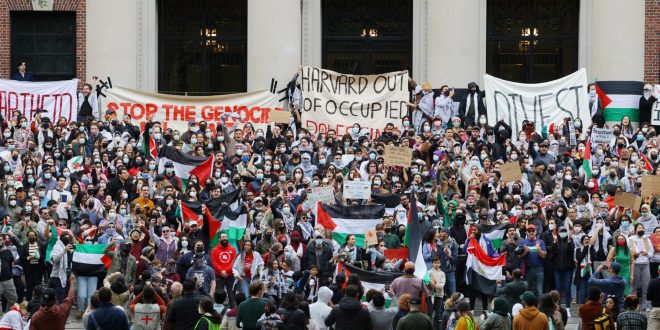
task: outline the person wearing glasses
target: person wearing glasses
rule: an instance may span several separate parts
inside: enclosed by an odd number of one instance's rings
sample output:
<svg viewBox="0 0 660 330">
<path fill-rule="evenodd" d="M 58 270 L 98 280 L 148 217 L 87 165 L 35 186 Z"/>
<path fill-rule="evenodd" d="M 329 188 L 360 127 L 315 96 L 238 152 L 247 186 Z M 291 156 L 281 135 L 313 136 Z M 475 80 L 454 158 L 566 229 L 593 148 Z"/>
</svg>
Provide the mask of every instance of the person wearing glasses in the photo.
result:
<svg viewBox="0 0 660 330">
<path fill-rule="evenodd" d="M 547 254 L 546 247 L 543 241 L 537 237 L 537 227 L 533 224 L 527 224 L 527 237 L 521 241 L 519 245 L 525 249 L 521 257 L 526 266 L 526 278 L 528 282 L 530 291 L 533 291 L 538 297 L 543 293 L 544 275 L 544 260 Z"/>
</svg>

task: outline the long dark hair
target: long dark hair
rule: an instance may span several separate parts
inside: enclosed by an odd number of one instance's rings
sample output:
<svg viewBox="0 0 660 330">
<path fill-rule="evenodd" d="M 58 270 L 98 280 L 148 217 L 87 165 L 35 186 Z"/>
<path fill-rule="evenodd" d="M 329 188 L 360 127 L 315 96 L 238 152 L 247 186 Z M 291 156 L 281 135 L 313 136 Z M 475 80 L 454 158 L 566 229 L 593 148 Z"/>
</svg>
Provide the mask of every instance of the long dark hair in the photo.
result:
<svg viewBox="0 0 660 330">
<path fill-rule="evenodd" d="M 551 295 L 547 294 L 544 294 L 540 296 L 538 309 L 543 313 L 549 318 L 552 319 L 555 311 L 556 311 L 556 306 L 553 299 Z"/>
<path fill-rule="evenodd" d="M 629 255 L 629 251 L 628 244 L 627 246 L 627 240 L 625 236 L 620 234 L 616 237 L 617 243 L 615 246 L 615 258 L 617 254 L 618 256 L 619 249 L 622 248 L 625 254 L 625 255 Z M 624 242 L 626 242 L 626 243 L 624 243 L 623 247 L 619 246 L 618 244 L 618 240 L 620 237 L 624 238 Z"/>
<path fill-rule="evenodd" d="M 214 308 L 213 306 L 214 304 L 210 297 L 205 296 L 200 299 L 199 307 L 203 310 L 203 311 L 211 314 L 211 319 L 210 317 L 211 322 L 215 323 L 216 324 L 220 324 L 222 321 L 222 315 L 217 312 Z"/>
</svg>

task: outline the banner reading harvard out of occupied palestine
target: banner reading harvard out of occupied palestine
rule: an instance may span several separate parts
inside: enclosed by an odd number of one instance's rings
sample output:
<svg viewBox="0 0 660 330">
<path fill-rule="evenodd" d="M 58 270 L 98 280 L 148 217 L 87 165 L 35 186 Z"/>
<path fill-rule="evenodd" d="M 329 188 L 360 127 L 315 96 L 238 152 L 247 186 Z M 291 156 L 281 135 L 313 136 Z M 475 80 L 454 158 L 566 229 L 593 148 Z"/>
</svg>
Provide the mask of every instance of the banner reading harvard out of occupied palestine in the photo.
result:
<svg viewBox="0 0 660 330">
<path fill-rule="evenodd" d="M 124 114 L 130 114 L 134 124 L 138 124 L 142 127 L 150 115 L 154 116 L 152 120 L 162 122 L 165 129 L 169 128 L 183 132 L 187 129 L 189 120 L 205 121 L 211 130 L 215 130 L 216 125 L 220 122 L 222 113 L 234 113 L 240 116 L 240 123 L 250 122 L 256 126 L 269 123 L 269 112 L 275 110 L 282 110 L 283 105 L 278 100 L 278 96 L 268 91 L 263 91 L 216 96 L 180 96 L 145 92 L 116 86 L 103 92 L 107 97 L 100 97 L 101 109 L 110 109 L 115 110 L 120 119 Z M 231 127 L 237 123 L 239 118 L 225 117 L 227 126 Z"/>
<path fill-rule="evenodd" d="M 409 97 L 408 86 L 409 77 L 407 71 L 394 72 L 376 75 L 354 75 L 342 74 L 314 67 L 303 66 L 301 84 L 303 95 L 302 118 L 302 127 L 313 128 L 318 132 L 326 132 L 331 129 L 336 131 L 339 136 L 349 133 L 350 128 L 357 122 L 364 130 L 368 129 L 372 137 L 378 137 L 388 122 L 400 127 L 401 119 L 408 114 L 407 103 Z"/>
<path fill-rule="evenodd" d="M 484 75 L 486 100 L 489 124 L 493 126 L 498 121 L 502 119 L 511 126 L 514 132 L 520 131 L 523 120 L 533 121 L 536 126 L 536 130 L 540 132 L 544 123 L 561 123 L 566 116 L 572 119 L 580 118 L 582 122 L 582 127 L 589 127 L 591 123 L 591 115 L 588 106 L 587 81 L 586 70 L 583 68 L 570 75 L 550 82 L 534 84 L 525 84 L 507 81 L 488 75 Z"/>
<path fill-rule="evenodd" d="M 38 110 L 46 110 L 48 118 L 55 122 L 61 117 L 65 118 L 69 122 L 77 120 L 78 103 L 77 92 L 78 79 L 71 79 L 73 80 L 45 82 L 26 82 L 10 80 L 0 80 L 0 114 L 6 119 L 10 119 L 14 111 L 17 111 L 24 115 L 27 119 L 30 122 Z"/>
</svg>

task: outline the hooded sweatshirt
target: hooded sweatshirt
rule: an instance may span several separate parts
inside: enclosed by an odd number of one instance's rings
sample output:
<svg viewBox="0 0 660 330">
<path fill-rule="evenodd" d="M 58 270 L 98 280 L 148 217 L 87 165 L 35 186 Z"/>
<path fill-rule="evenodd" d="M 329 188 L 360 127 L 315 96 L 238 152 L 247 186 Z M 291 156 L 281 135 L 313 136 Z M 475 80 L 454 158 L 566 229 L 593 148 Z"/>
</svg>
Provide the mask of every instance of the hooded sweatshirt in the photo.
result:
<svg viewBox="0 0 660 330">
<path fill-rule="evenodd" d="M 549 325 L 547 316 L 539 311 L 536 307 L 524 307 L 515 317 L 513 321 L 513 328 L 520 330 L 527 330 L 548 329 Z"/>
<path fill-rule="evenodd" d="M 328 329 L 324 324 L 325 319 L 330 313 L 332 309 L 328 304 L 329 304 L 334 293 L 328 287 L 324 286 L 319 289 L 317 297 L 318 297 L 317 302 L 309 305 L 310 315 L 311 319 L 315 320 L 316 324 L 319 325 L 319 329 L 323 330 Z"/>
</svg>

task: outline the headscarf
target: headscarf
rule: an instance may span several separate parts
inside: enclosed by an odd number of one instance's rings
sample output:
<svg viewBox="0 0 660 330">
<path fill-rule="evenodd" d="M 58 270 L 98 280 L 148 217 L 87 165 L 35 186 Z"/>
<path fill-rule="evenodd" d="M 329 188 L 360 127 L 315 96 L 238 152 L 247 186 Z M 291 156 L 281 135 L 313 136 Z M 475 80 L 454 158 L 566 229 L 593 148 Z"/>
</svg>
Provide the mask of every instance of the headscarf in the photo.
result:
<svg viewBox="0 0 660 330">
<path fill-rule="evenodd" d="M 508 304 L 504 298 L 503 298 L 498 297 L 494 299 L 494 303 L 493 312 L 496 314 L 503 316 L 507 316 L 508 314 L 509 309 Z"/>
</svg>

